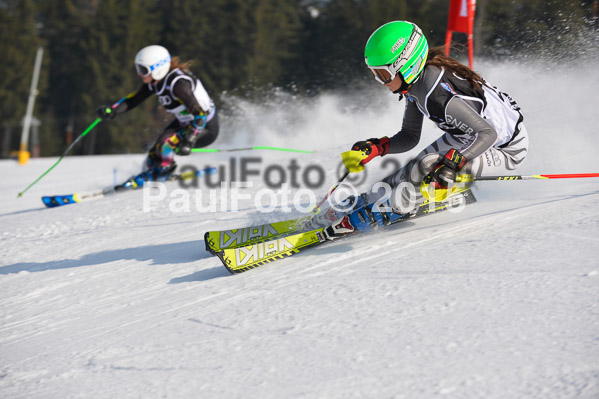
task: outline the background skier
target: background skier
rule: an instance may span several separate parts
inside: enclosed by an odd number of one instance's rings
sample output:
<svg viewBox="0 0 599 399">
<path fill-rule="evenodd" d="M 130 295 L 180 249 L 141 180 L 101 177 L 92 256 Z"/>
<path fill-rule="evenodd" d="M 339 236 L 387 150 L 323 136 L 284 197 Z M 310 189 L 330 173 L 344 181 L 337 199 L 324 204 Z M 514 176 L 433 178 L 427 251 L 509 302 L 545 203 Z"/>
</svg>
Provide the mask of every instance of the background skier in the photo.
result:
<svg viewBox="0 0 599 399">
<path fill-rule="evenodd" d="M 218 135 L 219 127 L 217 111 L 213 102 L 199 79 L 189 71 L 190 62 L 182 62 L 176 57 L 172 58 L 167 49 L 158 45 L 152 45 L 139 50 L 134 61 L 137 72 L 143 82 L 142 86 L 114 108 L 107 106 L 99 107 L 97 113 L 103 119 L 113 119 L 117 116 L 132 109 L 154 94 L 166 111 L 174 115 L 175 119 L 165 128 L 150 149 L 141 174 L 131 178 L 125 185 L 141 186 L 147 181 L 167 179 L 177 167 L 173 155 L 188 155 L 193 147 L 204 147 L 214 142 Z"/>
</svg>

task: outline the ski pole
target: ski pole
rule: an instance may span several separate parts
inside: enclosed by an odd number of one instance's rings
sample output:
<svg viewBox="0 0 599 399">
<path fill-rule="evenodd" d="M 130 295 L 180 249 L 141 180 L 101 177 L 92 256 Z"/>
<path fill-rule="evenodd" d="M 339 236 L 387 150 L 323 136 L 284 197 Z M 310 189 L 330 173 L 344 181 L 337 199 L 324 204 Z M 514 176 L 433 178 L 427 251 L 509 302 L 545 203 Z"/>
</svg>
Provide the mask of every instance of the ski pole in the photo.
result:
<svg viewBox="0 0 599 399">
<path fill-rule="evenodd" d="M 350 174 L 350 172 L 347 168 L 342 176 L 329 190 L 316 206 L 311 212 L 317 215 L 320 210 L 320 207 L 330 196 L 339 186 L 344 179 Z"/>
<path fill-rule="evenodd" d="M 311 212 L 314 214 L 318 214 L 322 205 L 347 177 L 351 173 L 361 172 L 364 168 L 362 162 L 366 155 L 361 151 L 348 151 L 341 154 L 342 159 L 346 167 L 344 174 L 339 178 L 337 182 L 333 185 L 321 200 Z"/>
<path fill-rule="evenodd" d="M 197 148 L 193 148 L 191 152 L 201 152 L 205 153 L 224 152 L 244 151 L 249 150 L 268 150 L 281 151 L 303 153 L 312 153 L 315 151 L 307 150 L 301 150 L 295 149 L 283 148 L 264 146 L 255 146 L 251 147 L 240 148 L 228 149 L 217 149 Z"/>
<path fill-rule="evenodd" d="M 485 176 L 475 177 L 469 174 L 462 175 L 457 178 L 457 182 L 489 181 L 519 180 L 548 179 L 578 178 L 584 178 L 599 177 L 599 173 L 580 173 L 578 174 L 554 174 L 520 175 L 494 176 Z"/>
<path fill-rule="evenodd" d="M 599 177 L 599 173 L 580 173 L 578 174 L 554 174 L 520 175 L 490 176 L 482 176 L 476 177 L 470 174 L 458 175 L 456 178 L 456 183 L 470 183 L 476 181 L 490 181 L 535 180 L 559 179 L 572 178 L 586 178 Z M 430 185 L 423 182 L 421 182 L 420 191 L 425 199 L 429 200 L 432 198 L 436 201 L 444 201 L 451 195 L 456 187 L 449 189 L 448 187 L 442 188 L 438 188 L 430 187 L 431 191 L 429 192 Z"/>
<path fill-rule="evenodd" d="M 19 193 L 17 198 L 21 197 L 21 196 L 40 180 L 62 161 L 62 160 L 78 142 L 90 132 L 96 125 L 102 121 L 102 119 L 98 117 L 88 128 L 84 130 L 82 134 L 68 146 L 68 147 L 60 157 L 53 165 L 34 181 L 21 192 Z M 114 109 L 126 99 L 126 96 L 110 107 Z"/>
</svg>

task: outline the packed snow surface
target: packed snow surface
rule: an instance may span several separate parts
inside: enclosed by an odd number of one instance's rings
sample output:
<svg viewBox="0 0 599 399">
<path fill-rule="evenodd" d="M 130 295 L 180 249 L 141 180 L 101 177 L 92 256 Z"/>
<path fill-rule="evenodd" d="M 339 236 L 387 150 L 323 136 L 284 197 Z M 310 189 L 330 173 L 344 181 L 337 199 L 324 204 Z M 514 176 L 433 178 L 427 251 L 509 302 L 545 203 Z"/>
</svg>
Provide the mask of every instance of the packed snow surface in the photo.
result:
<svg viewBox="0 0 599 399">
<path fill-rule="evenodd" d="M 54 209 L 43 208 L 40 196 L 97 191 L 138 171 L 144 155 L 68 157 L 20 199 L 15 196 L 55 162 L 56 158 L 36 159 L 21 167 L 12 160 L 0 161 L 3 177 L 0 181 L 0 397 L 5 398 L 434 398 L 599 398 L 599 179 L 481 182 L 473 187 L 478 201 L 457 213 L 446 212 L 409 221 L 378 232 L 342 239 L 233 277 L 205 248 L 203 233 L 286 219 L 298 214 L 276 206 L 270 214 L 257 211 L 254 196 L 266 187 L 264 171 L 274 164 L 287 169 L 293 159 L 299 167 L 298 177 L 311 164 L 326 170 L 326 181 L 313 191 L 319 198 L 336 179 L 338 154 L 358 139 L 393 134 L 398 129 L 404 107 L 382 89 L 373 93 L 360 93 L 366 103 L 359 112 L 341 96 L 330 94 L 308 101 L 283 97 L 275 114 L 270 107 L 240 102 L 239 112 L 262 113 L 261 122 L 239 115 L 252 134 L 237 131 L 241 123 L 222 124 L 222 138 L 213 147 L 234 148 L 241 144 L 270 145 L 320 150 L 312 154 L 264 152 L 201 154 L 179 159 L 180 165 L 221 166 L 230 175 L 231 160 L 259 156 L 251 165 L 261 173 L 252 175 L 236 210 L 219 208 L 213 212 L 199 211 L 196 204 L 207 205 L 209 191 L 201 179 L 199 188 L 190 188 L 189 210 L 177 182 L 167 185 L 168 196 L 144 211 L 144 192 L 135 191 Z M 521 103 L 531 138 L 530 156 L 517 174 L 599 172 L 595 156 L 599 147 L 593 115 L 599 102 L 597 69 L 584 70 L 585 80 L 569 82 L 572 97 L 555 97 L 552 72 L 519 65 L 519 75 L 509 67 L 481 69 L 482 73 Z M 371 162 L 362 190 L 391 170 L 381 171 L 382 159 Z M 426 128 L 421 148 L 438 133 L 430 123 Z M 396 158 L 402 163 L 414 152 Z"/>
</svg>

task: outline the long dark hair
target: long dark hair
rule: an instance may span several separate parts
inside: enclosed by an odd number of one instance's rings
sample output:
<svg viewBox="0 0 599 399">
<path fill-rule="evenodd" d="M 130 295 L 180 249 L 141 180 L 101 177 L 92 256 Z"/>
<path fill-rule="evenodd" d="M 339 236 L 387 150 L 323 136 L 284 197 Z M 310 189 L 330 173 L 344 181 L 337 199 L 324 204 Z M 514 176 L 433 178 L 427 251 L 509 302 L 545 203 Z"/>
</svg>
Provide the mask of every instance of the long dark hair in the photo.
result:
<svg viewBox="0 0 599 399">
<path fill-rule="evenodd" d="M 433 65 L 438 67 L 442 67 L 446 70 L 453 73 L 461 78 L 466 79 L 470 84 L 473 89 L 481 89 L 485 82 L 483 78 L 480 75 L 461 63 L 454 59 L 445 55 L 445 46 L 429 48 L 428 57 L 425 65 Z"/>
</svg>

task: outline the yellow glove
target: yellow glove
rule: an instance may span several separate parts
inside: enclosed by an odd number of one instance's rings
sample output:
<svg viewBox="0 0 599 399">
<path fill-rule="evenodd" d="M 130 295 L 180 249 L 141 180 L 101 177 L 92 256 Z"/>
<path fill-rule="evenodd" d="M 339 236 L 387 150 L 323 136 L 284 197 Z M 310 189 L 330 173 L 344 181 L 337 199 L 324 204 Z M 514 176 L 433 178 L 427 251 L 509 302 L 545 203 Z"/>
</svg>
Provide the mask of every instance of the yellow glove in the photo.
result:
<svg viewBox="0 0 599 399">
<path fill-rule="evenodd" d="M 350 172 L 355 173 L 360 172 L 364 170 L 364 166 L 361 162 L 369 156 L 362 151 L 349 150 L 351 151 L 342 152 L 341 157 L 345 166 Z"/>
</svg>

